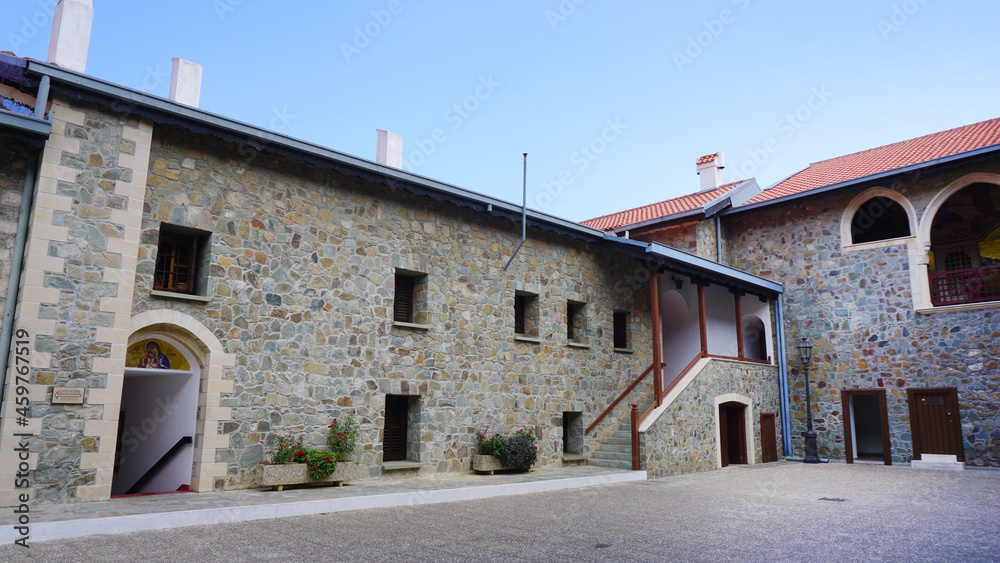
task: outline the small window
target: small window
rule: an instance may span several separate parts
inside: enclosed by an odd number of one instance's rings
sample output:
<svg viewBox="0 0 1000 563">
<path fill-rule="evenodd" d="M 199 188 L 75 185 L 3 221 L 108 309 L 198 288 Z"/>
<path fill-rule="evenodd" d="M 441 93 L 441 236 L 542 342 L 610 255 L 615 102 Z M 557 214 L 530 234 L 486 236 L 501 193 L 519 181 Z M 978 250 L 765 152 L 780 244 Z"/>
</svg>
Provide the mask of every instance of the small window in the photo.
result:
<svg viewBox="0 0 1000 563">
<path fill-rule="evenodd" d="M 951 252 L 946 255 L 944 261 L 944 270 L 949 271 L 969 269 L 973 267 L 972 259 L 969 253 L 964 251 L 958 251 L 956 252 Z"/>
<path fill-rule="evenodd" d="M 566 328 L 568 342 L 583 344 L 587 343 L 586 330 L 585 303 L 569 300 L 567 303 Z"/>
<path fill-rule="evenodd" d="M 583 417 L 581 412 L 563 412 L 563 455 L 569 454 L 573 455 L 581 453 L 584 443 L 585 431 L 584 433 Z"/>
<path fill-rule="evenodd" d="M 628 326 L 628 321 L 629 313 L 622 311 L 615 311 L 613 317 L 613 346 L 617 349 L 629 349 Z"/>
<path fill-rule="evenodd" d="M 207 263 L 210 246 L 210 233 L 203 231 L 165 224 L 160 225 L 153 289 L 178 293 L 204 295 L 207 291 L 207 280 L 202 274 L 202 265 Z"/>
<path fill-rule="evenodd" d="M 426 322 L 427 275 L 405 270 L 397 269 L 394 276 L 395 286 L 393 304 L 393 321 L 402 323 L 421 324 Z"/>
<path fill-rule="evenodd" d="M 515 334 L 519 336 L 537 338 L 539 333 L 538 328 L 538 318 L 539 312 L 538 295 L 519 291 L 515 293 L 514 302 L 514 310 Z"/>
<path fill-rule="evenodd" d="M 886 197 L 877 196 L 865 201 L 858 209 L 852 218 L 851 229 L 852 243 L 857 244 L 906 237 L 911 235 L 909 219 L 905 210 L 898 202 Z"/>
</svg>

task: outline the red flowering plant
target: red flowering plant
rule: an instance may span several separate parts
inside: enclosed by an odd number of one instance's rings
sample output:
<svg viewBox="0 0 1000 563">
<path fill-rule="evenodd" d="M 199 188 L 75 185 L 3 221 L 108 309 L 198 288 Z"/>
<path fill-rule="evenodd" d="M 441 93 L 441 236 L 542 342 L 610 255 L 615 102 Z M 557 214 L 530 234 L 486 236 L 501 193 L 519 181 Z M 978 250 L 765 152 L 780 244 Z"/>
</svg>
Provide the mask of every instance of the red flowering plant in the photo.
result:
<svg viewBox="0 0 1000 563">
<path fill-rule="evenodd" d="M 353 412 L 342 419 L 334 418 L 332 422 L 328 427 L 328 441 L 329 450 L 335 454 L 336 461 L 348 461 L 354 454 L 359 433 L 359 427 Z"/>
<path fill-rule="evenodd" d="M 480 455 L 484 455 L 497 456 L 503 444 L 503 437 L 499 434 L 495 433 L 489 435 L 490 426 L 486 426 L 483 431 L 477 433 L 477 441 Z"/>
<path fill-rule="evenodd" d="M 331 474 L 336 468 L 336 454 L 326 450 L 319 450 L 305 447 L 301 437 L 295 438 L 289 435 L 279 437 L 276 443 L 272 446 L 270 454 L 270 461 L 262 461 L 263 465 L 277 465 L 293 463 L 299 463 L 306 464 L 310 478 L 315 479 L 321 479 Z"/>
</svg>

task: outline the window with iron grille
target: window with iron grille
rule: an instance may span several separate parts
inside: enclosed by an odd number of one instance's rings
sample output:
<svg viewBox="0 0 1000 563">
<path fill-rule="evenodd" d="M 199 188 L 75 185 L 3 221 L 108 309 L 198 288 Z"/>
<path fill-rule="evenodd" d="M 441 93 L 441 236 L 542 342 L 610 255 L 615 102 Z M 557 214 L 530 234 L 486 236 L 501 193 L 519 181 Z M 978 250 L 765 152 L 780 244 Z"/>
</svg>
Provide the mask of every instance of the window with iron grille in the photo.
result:
<svg viewBox="0 0 1000 563">
<path fill-rule="evenodd" d="M 204 293 L 206 284 L 200 283 L 201 265 L 209 248 L 210 233 L 161 223 L 159 235 L 153 289 L 171 292 L 190 294 Z"/>
<path fill-rule="evenodd" d="M 944 265 L 944 271 L 960 270 L 972 268 L 972 260 L 970 254 L 964 251 L 950 252 L 945 256 Z"/>
<path fill-rule="evenodd" d="M 613 315 L 613 347 L 617 349 L 629 349 L 628 328 L 628 320 L 629 312 L 617 311 Z"/>
</svg>

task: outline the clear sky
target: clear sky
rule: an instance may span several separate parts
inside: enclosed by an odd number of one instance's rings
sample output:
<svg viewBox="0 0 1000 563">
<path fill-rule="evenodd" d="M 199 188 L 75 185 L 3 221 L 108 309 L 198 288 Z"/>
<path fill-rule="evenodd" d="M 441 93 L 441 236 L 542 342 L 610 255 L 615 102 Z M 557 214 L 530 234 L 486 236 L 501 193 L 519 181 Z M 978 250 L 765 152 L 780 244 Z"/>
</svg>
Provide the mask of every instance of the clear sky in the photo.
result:
<svg viewBox="0 0 1000 563">
<path fill-rule="evenodd" d="M 696 2 L 565 0 L 484 2 L 391 0 L 338 2 L 239 0 L 94 0 L 95 12 L 87 74 L 166 97 L 172 56 L 204 64 L 201 108 L 374 161 L 377 127 L 403 135 L 405 169 L 519 204 L 521 197 L 522 153 L 528 152 L 528 206 L 570 219 L 580 220 L 697 191 L 695 160 L 702 154 L 725 151 L 727 181 L 753 175 L 764 188 L 815 161 L 1000 116 L 1000 4 L 994 0 L 942 1 L 763 2 L 758 0 L 716 0 Z M 46 56 L 53 0 L 6 0 L 0 27 L 0 49 L 42 60 Z"/>
</svg>

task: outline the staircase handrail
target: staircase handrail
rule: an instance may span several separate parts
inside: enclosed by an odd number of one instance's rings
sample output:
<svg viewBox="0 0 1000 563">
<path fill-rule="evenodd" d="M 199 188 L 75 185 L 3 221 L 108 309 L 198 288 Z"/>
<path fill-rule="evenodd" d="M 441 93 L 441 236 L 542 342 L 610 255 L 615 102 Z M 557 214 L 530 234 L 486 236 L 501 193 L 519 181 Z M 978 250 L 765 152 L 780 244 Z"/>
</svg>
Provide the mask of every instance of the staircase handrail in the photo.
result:
<svg viewBox="0 0 1000 563">
<path fill-rule="evenodd" d="M 610 413 L 619 402 L 626 396 L 652 371 L 654 364 L 651 363 L 641 375 L 635 380 L 602 412 L 594 420 L 586 429 L 585 434 L 588 434 L 606 415 Z"/>
</svg>

